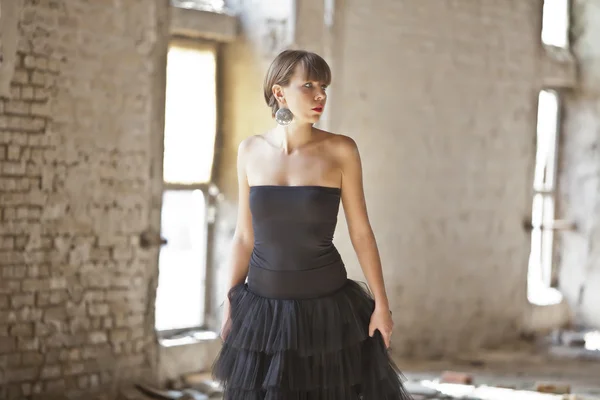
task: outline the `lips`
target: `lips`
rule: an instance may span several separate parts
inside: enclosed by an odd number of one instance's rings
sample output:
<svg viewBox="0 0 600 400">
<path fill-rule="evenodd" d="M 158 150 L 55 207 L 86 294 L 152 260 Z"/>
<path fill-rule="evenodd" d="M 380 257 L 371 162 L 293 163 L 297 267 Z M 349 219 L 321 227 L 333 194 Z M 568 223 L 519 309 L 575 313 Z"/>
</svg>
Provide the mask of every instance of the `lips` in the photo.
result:
<svg viewBox="0 0 600 400">
<path fill-rule="evenodd" d="M 317 106 L 319 107 L 312 108 L 312 110 L 318 112 L 322 112 L 323 110 L 323 106 Z"/>
</svg>

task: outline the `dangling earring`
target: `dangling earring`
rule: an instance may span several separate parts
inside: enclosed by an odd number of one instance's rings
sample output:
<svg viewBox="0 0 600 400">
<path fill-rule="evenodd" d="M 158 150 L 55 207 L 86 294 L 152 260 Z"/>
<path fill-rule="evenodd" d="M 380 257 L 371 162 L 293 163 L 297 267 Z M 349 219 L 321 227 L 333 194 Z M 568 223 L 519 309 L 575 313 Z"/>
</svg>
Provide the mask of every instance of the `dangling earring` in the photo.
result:
<svg viewBox="0 0 600 400">
<path fill-rule="evenodd" d="M 275 119 L 278 124 L 284 126 L 288 125 L 292 122 L 293 118 L 294 117 L 292 112 L 287 108 L 279 108 L 276 113 L 275 115 Z"/>
</svg>

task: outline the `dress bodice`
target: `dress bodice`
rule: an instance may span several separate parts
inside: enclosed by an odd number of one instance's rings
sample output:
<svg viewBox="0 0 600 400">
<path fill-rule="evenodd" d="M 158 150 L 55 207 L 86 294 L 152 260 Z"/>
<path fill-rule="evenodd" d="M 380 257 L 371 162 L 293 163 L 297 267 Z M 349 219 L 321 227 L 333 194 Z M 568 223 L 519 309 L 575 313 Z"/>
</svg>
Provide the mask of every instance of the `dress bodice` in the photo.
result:
<svg viewBox="0 0 600 400">
<path fill-rule="evenodd" d="M 297 292 L 299 287 L 317 285 L 316 293 L 319 285 L 314 280 L 322 280 L 323 290 L 342 284 L 346 277 L 346 272 L 341 257 L 333 243 L 333 239 L 340 203 L 341 189 L 332 187 L 318 186 L 264 186 L 251 186 L 249 199 L 254 235 L 254 246 L 250 261 L 249 284 L 262 291 L 267 291 L 273 296 L 277 285 L 282 293 Z"/>
</svg>

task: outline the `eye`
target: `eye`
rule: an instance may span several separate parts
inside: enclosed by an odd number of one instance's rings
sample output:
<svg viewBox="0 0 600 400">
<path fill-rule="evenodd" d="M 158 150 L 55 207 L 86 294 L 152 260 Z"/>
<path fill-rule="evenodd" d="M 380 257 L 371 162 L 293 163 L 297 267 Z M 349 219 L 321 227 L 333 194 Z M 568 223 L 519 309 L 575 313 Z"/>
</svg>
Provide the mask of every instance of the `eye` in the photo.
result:
<svg viewBox="0 0 600 400">
<path fill-rule="evenodd" d="M 312 83 L 308 82 L 304 84 L 304 88 L 305 87 L 309 88 L 312 87 Z"/>
<path fill-rule="evenodd" d="M 322 89 L 325 90 L 329 87 L 326 85 L 322 85 Z"/>
</svg>

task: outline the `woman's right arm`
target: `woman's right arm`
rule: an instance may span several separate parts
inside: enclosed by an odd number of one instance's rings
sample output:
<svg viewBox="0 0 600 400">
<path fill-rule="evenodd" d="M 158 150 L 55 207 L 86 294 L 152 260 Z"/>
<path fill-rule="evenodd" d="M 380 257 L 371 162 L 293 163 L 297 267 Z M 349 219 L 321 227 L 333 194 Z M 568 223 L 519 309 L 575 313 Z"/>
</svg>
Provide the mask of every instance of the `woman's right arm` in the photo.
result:
<svg viewBox="0 0 600 400">
<path fill-rule="evenodd" d="M 249 185 L 246 170 L 249 149 L 252 138 L 248 138 L 241 142 L 238 148 L 237 163 L 238 187 L 238 209 L 236 226 L 232 242 L 232 246 L 229 265 L 231 273 L 229 282 L 228 291 L 234 286 L 245 281 L 248 271 L 248 266 L 254 243 L 254 237 L 252 225 L 252 219 L 249 204 Z M 228 296 L 225 301 L 228 307 L 229 301 Z"/>
</svg>

